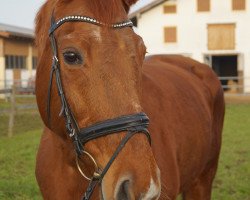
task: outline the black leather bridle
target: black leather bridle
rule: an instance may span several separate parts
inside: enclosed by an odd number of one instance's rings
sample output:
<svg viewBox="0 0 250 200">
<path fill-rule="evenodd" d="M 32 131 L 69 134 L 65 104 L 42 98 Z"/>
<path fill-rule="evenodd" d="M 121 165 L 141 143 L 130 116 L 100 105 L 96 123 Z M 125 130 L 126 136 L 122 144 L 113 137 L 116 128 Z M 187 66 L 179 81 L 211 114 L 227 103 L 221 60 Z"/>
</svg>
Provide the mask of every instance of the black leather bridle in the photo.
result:
<svg viewBox="0 0 250 200">
<path fill-rule="evenodd" d="M 53 77 L 55 74 L 56 83 L 62 107 L 61 109 L 60 116 L 63 114 L 65 121 L 67 133 L 72 140 L 74 144 L 75 149 L 77 156 L 76 160 L 77 162 L 77 166 L 81 174 L 86 178 L 87 178 L 81 170 L 78 163 L 78 160 L 82 154 L 86 154 L 93 161 L 96 166 L 95 172 L 91 178 L 89 178 L 90 182 L 88 187 L 82 199 L 85 200 L 91 199 L 90 198 L 96 185 L 101 182 L 104 176 L 108 170 L 119 153 L 131 137 L 138 133 L 144 133 L 147 137 L 151 145 L 151 140 L 150 135 L 147 129 L 149 124 L 149 119 L 145 113 L 137 113 L 137 114 L 121 116 L 117 118 L 111 119 L 97 123 L 91 126 L 84 128 L 79 128 L 78 124 L 70 107 L 68 103 L 63 89 L 60 71 L 60 63 L 58 57 L 58 51 L 56 39 L 54 34 L 55 30 L 65 23 L 68 22 L 83 22 L 92 24 L 100 26 L 105 26 L 114 29 L 118 29 L 128 27 L 132 27 L 133 23 L 129 20 L 123 22 L 112 24 L 106 24 L 99 21 L 93 18 L 85 16 L 68 16 L 61 19 L 56 22 L 52 14 L 51 22 L 51 26 L 49 31 L 49 35 L 53 54 L 53 60 L 50 75 L 48 92 L 47 111 L 48 122 L 50 127 L 50 106 L 51 94 Z M 100 169 L 97 165 L 93 157 L 88 153 L 84 149 L 84 144 L 91 140 L 111 134 L 113 134 L 126 131 L 127 133 L 120 143 L 104 169 Z"/>
</svg>

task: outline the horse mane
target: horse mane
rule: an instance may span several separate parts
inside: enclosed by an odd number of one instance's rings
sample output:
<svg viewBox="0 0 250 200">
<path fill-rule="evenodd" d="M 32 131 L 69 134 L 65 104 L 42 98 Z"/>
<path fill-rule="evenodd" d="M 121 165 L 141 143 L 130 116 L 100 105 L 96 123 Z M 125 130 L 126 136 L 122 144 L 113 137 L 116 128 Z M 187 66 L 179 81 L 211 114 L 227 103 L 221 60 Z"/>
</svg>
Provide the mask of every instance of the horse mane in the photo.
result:
<svg viewBox="0 0 250 200">
<path fill-rule="evenodd" d="M 47 1 L 40 9 L 36 16 L 35 23 L 36 24 L 35 29 L 35 36 L 36 34 L 35 41 L 36 45 L 38 48 L 38 54 L 40 53 L 40 49 L 43 43 L 45 46 L 45 43 L 48 38 L 48 32 L 50 25 L 50 18 L 52 13 L 52 9 L 53 9 L 56 2 L 57 1 Z M 40 58 L 40 55 L 39 56 Z"/>
<path fill-rule="evenodd" d="M 91 4 L 89 4 L 89 7 L 91 11 L 94 15 L 93 17 L 103 22 L 108 23 L 112 23 L 116 22 L 115 20 L 118 15 L 118 13 L 116 13 L 120 11 L 122 1 L 120 0 L 91 0 Z"/>
</svg>

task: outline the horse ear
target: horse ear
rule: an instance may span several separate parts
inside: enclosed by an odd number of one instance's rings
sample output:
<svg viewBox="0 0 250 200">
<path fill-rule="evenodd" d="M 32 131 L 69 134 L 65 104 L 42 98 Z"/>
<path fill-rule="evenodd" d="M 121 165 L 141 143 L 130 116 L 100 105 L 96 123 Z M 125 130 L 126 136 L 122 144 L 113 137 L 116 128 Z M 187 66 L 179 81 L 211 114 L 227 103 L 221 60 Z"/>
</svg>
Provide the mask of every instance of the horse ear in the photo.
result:
<svg viewBox="0 0 250 200">
<path fill-rule="evenodd" d="M 124 7 L 127 13 L 128 13 L 131 6 L 131 5 L 135 4 L 138 0 L 123 0 Z"/>
</svg>

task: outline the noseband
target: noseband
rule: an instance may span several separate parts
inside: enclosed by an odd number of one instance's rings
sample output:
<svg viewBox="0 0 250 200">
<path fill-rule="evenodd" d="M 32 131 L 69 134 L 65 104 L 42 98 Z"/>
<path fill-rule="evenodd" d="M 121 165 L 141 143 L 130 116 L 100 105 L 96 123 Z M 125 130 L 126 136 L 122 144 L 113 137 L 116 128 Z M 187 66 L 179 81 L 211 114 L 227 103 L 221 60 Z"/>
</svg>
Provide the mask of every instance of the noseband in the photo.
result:
<svg viewBox="0 0 250 200">
<path fill-rule="evenodd" d="M 57 42 L 54 33 L 60 26 L 67 22 L 83 22 L 100 26 L 104 26 L 113 29 L 119 29 L 127 27 L 132 27 L 133 23 L 129 20 L 123 22 L 112 24 L 106 24 L 99 21 L 90 17 L 84 16 L 68 16 L 57 21 L 56 22 L 52 14 L 51 25 L 49 33 L 53 55 L 52 67 L 51 70 L 50 75 L 48 92 L 47 111 L 48 122 L 50 127 L 50 104 L 52 85 L 53 76 L 55 75 L 56 83 L 58 91 L 59 96 L 61 101 L 61 111 L 59 115 L 63 115 L 65 120 L 66 129 L 69 136 L 73 141 L 77 157 L 76 159 L 77 167 L 80 173 L 86 178 L 90 180 L 89 185 L 82 199 L 86 200 L 90 199 L 96 185 L 101 182 L 104 176 L 122 149 L 131 137 L 138 133 L 144 133 L 147 137 L 150 143 L 151 143 L 150 135 L 147 129 L 149 123 L 149 119 L 145 113 L 139 113 L 131 115 L 120 116 L 120 117 L 100 122 L 85 128 L 79 128 L 78 124 L 71 110 L 64 93 L 61 77 L 60 67 L 60 63 L 58 57 L 58 53 Z M 95 160 L 89 153 L 84 150 L 84 144 L 91 140 L 120 132 L 128 132 L 125 136 L 121 141 L 114 153 L 104 168 L 102 169 L 99 168 Z M 79 165 L 78 161 L 83 154 L 87 155 L 91 159 L 95 165 L 95 170 L 93 177 L 89 178 L 84 174 Z"/>
</svg>

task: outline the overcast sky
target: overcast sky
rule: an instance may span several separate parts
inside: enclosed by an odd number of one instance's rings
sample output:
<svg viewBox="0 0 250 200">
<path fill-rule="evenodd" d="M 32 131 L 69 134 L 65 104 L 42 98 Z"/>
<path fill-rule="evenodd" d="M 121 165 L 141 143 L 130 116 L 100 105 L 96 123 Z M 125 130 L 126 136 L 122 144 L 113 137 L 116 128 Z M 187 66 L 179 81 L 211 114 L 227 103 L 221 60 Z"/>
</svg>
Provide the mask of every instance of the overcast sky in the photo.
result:
<svg viewBox="0 0 250 200">
<path fill-rule="evenodd" d="M 40 7 L 45 1 L 46 0 L 0 0 L 0 23 L 3 23 L 17 26 L 29 28 L 33 28 L 34 26 L 34 19 L 38 10 Z M 153 0 L 140 0 L 136 6 L 137 7 L 139 7 Z"/>
<path fill-rule="evenodd" d="M 33 28 L 34 26 L 34 20 L 36 13 L 45 0 L 0 0 L 0 23 L 2 23 L 19 26 L 22 27 Z"/>
</svg>

